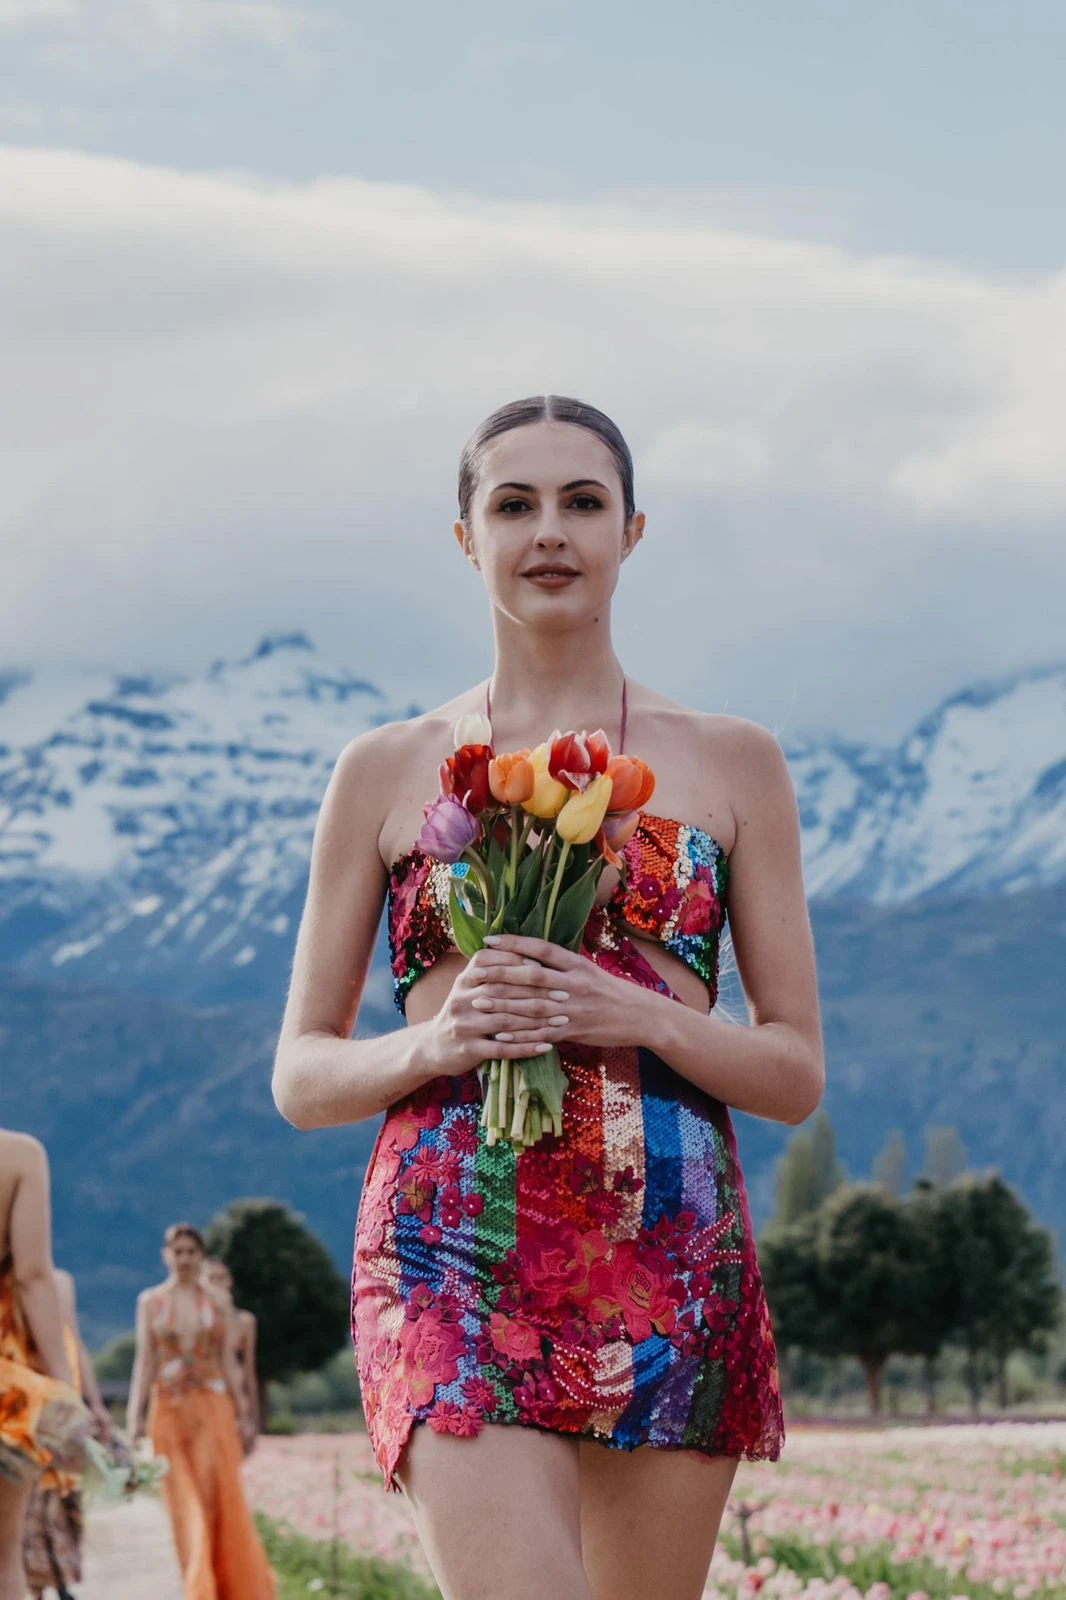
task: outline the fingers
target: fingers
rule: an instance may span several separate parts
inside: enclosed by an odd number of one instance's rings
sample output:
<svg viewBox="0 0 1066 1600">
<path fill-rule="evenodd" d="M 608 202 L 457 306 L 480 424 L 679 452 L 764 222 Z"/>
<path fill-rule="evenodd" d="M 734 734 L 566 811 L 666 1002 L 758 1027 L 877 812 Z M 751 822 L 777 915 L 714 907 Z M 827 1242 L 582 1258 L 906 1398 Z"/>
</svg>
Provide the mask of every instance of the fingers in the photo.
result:
<svg viewBox="0 0 1066 1600">
<path fill-rule="evenodd" d="M 584 958 L 548 940 L 515 934 L 486 935 L 486 947 L 489 954 L 502 954 L 509 957 L 515 955 L 561 972 Z"/>
<path fill-rule="evenodd" d="M 566 992 L 566 973 L 561 970 L 550 969 L 532 961 L 510 959 L 504 963 L 471 963 L 467 970 L 473 983 L 479 986 L 500 984 L 547 988 L 551 991 Z"/>
<path fill-rule="evenodd" d="M 519 1014 L 525 1017 L 549 1016 L 565 1011 L 569 996 L 565 991 L 549 991 L 547 995 L 525 995 L 516 990 L 509 990 L 501 986 L 494 986 L 491 991 L 478 991 L 470 1002 L 471 1007 L 477 1011 L 495 1016 L 500 1013 Z"/>
</svg>

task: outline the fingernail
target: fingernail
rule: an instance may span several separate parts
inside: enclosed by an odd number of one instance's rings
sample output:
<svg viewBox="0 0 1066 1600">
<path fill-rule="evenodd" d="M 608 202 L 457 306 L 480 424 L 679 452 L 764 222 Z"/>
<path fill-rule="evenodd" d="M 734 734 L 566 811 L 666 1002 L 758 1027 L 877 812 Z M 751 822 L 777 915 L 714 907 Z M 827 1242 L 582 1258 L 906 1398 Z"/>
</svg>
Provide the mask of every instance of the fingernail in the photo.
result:
<svg viewBox="0 0 1066 1600">
<path fill-rule="evenodd" d="M 569 1017 L 564 1015 L 559 1015 L 548 1018 L 550 1025 L 555 1026 L 565 1025 L 569 1023 Z"/>
<path fill-rule="evenodd" d="M 549 990 L 549 998 L 551 998 L 562 1001 L 570 999 L 569 992 L 558 990 Z"/>
<path fill-rule="evenodd" d="M 495 945 L 499 942 L 500 936 L 498 935 L 490 934 L 483 937 L 483 943 L 490 946 Z"/>
<path fill-rule="evenodd" d="M 508 1032 L 501 1032 L 494 1035 L 496 1041 L 509 1042 L 513 1041 L 514 1035 Z"/>
<path fill-rule="evenodd" d="M 488 998 L 476 998 L 471 1001 L 472 1008 L 488 1011 L 492 1009 L 494 1002 Z"/>
</svg>

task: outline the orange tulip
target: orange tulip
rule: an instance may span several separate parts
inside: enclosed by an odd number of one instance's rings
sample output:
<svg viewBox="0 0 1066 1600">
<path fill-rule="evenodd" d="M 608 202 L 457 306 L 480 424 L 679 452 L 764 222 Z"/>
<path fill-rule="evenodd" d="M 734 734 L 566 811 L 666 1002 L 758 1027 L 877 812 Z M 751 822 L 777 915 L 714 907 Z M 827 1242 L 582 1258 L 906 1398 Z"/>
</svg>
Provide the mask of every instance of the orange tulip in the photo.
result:
<svg viewBox="0 0 1066 1600">
<path fill-rule="evenodd" d="M 655 787 L 655 776 L 647 764 L 638 758 L 626 755 L 618 755 L 611 759 L 606 768 L 607 775 L 611 776 L 613 785 L 610 809 L 612 813 L 626 812 L 643 808 L 651 797 Z"/>
<path fill-rule="evenodd" d="M 528 750 L 502 754 L 489 761 L 489 787 L 494 798 L 502 804 L 521 806 L 533 795 L 536 781 L 536 776 Z"/>
</svg>

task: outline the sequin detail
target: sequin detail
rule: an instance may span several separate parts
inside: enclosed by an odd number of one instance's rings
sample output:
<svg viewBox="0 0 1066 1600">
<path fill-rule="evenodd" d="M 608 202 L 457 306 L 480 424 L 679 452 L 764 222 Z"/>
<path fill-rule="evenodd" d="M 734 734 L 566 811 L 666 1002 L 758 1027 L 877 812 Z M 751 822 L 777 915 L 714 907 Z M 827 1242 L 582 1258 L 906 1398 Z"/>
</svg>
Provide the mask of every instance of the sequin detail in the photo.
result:
<svg viewBox="0 0 1066 1600">
<path fill-rule="evenodd" d="M 695 971 L 708 986 L 711 1006 L 716 1000 L 719 945 L 725 917 L 728 860 L 717 840 L 700 828 L 643 811 L 638 828 L 623 850 L 627 871 L 606 906 L 598 908 L 591 922 L 600 928 L 600 939 L 609 938 L 605 924 L 615 924 L 621 935 L 625 927 L 661 942 Z M 431 859 L 415 846 L 395 861 L 389 875 L 388 930 L 395 1003 L 402 1013 L 410 989 L 445 953 L 454 952 L 448 909 L 450 876 L 467 870 L 462 862 L 457 869 Z"/>
<path fill-rule="evenodd" d="M 485 1145 L 476 1074 L 435 1079 L 389 1109 L 372 1152 L 359 1208 L 352 1285 L 352 1327 L 368 1431 L 388 1488 L 396 1489 L 395 1468 L 416 1422 L 459 1437 L 473 1436 L 488 1422 L 530 1425 L 628 1450 L 643 1446 L 753 1459 L 778 1459 L 784 1436 L 776 1354 L 730 1113 L 648 1049 L 561 1046 L 567 1079 L 562 1138 L 549 1137 L 517 1159 L 508 1145 Z M 715 840 L 698 828 L 645 814 L 627 849 L 628 882 L 589 917 L 582 952 L 603 968 L 644 987 L 672 994 L 626 928 L 660 939 L 716 990 L 718 945 L 726 913 L 727 860 Z M 449 869 L 413 850 L 395 864 L 390 887 L 390 938 L 398 1003 L 451 944 L 447 919 Z"/>
</svg>

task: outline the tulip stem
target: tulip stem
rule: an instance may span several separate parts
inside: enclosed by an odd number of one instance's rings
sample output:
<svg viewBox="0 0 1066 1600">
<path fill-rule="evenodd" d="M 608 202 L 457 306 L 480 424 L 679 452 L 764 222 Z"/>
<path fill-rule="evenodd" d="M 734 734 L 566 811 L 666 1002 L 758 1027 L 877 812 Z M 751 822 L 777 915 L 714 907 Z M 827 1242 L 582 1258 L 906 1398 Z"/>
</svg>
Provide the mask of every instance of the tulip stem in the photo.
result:
<svg viewBox="0 0 1066 1600">
<path fill-rule="evenodd" d="M 561 886 L 570 849 L 570 840 L 563 839 L 551 892 L 545 914 L 542 936 L 547 941 L 550 937 L 550 931 L 552 919 Z"/>
<path fill-rule="evenodd" d="M 492 922 L 494 896 L 491 875 L 475 849 L 471 846 L 464 850 L 461 859 L 466 860 L 482 894 L 485 909 L 484 918 L 486 926 Z"/>
</svg>

